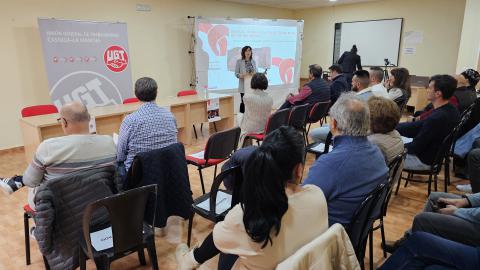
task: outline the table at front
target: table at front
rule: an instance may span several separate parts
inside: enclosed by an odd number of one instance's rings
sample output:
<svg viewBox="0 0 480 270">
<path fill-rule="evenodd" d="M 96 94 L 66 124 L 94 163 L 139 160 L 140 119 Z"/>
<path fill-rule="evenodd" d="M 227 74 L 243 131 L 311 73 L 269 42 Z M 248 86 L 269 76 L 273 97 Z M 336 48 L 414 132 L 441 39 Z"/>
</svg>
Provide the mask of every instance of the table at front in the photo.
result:
<svg viewBox="0 0 480 270">
<path fill-rule="evenodd" d="M 157 101 L 158 106 L 169 107 L 176 119 L 178 131 L 178 141 L 187 145 L 191 144 L 192 138 L 192 130 L 193 124 L 207 122 L 207 103 L 209 99 L 219 98 L 219 112 L 221 120 L 215 122 L 215 126 L 218 131 L 225 130 L 233 127 L 235 122 L 234 117 L 234 101 L 233 96 L 229 95 L 215 94 L 209 94 L 208 97 L 203 95 L 196 95 L 181 97 L 171 97 Z M 26 162 L 30 163 L 38 146 L 43 140 L 64 135 L 60 125 L 56 120 L 59 114 L 50 114 L 23 118 L 20 119 L 20 126 L 22 131 Z M 127 104 L 99 107 L 89 110 L 91 115 L 95 118 L 97 134 L 107 135 L 111 135 L 115 132 L 118 133 L 122 121 L 125 116 L 135 111 L 140 107 L 140 103 Z M 213 128 L 212 122 L 209 129 Z"/>
</svg>

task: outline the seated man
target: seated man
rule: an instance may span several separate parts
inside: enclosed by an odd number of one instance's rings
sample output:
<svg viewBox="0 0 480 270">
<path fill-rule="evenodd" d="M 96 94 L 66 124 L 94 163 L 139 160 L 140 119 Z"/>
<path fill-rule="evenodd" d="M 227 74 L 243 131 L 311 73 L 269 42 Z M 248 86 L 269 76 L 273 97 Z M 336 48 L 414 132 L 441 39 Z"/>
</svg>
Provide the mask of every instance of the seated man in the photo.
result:
<svg viewBox="0 0 480 270">
<path fill-rule="evenodd" d="M 424 232 L 417 232 L 412 235 L 407 242 L 384 263 L 379 270 L 417 269 L 438 269 L 454 269 L 475 270 L 480 269 L 479 250 L 477 246 L 477 248 L 455 242 Z"/>
<path fill-rule="evenodd" d="M 412 232 L 424 232 L 431 233 L 446 239 L 472 246 L 480 246 L 480 213 L 480 193 L 469 195 L 463 197 L 459 195 L 440 192 L 432 192 L 427 200 L 423 212 L 415 216 L 411 229 L 405 233 L 404 237 L 393 243 L 388 242 L 384 248 L 385 251 L 392 253 L 398 248 L 404 244 Z"/>
<path fill-rule="evenodd" d="M 367 102 L 369 98 L 373 95 L 372 90 L 369 86 L 370 82 L 369 75 L 368 71 L 363 70 L 359 70 L 355 72 L 354 71 L 354 75 L 352 79 L 352 90 L 359 99 L 365 102 Z M 309 134 L 312 139 L 316 142 L 320 141 L 325 142 L 330 129 L 328 125 L 323 126 L 318 128 L 313 129 Z"/>
<path fill-rule="evenodd" d="M 342 72 L 342 68 L 339 64 L 335 64 L 329 67 L 331 82 L 330 86 L 331 100 L 331 105 L 333 105 L 338 98 L 342 93 L 350 91 L 350 85 L 347 81 L 345 76 Z"/>
<path fill-rule="evenodd" d="M 59 121 L 66 136 L 52 138 L 44 141 L 38 146 L 34 157 L 25 172 L 23 176 L 17 176 L 0 180 L 0 187 L 5 193 L 10 194 L 14 192 L 23 186 L 27 186 L 33 188 L 38 187 L 43 181 L 47 181 L 70 173 L 86 169 L 96 168 L 114 165 L 116 156 L 115 145 L 111 136 L 90 134 L 89 129 L 90 116 L 85 106 L 77 101 L 73 103 L 64 105 L 61 109 Z M 32 209 L 36 209 L 33 201 L 35 190 L 29 193 L 29 204 Z"/>
<path fill-rule="evenodd" d="M 411 122 L 400 123 L 396 128 L 403 137 L 414 138 L 412 142 L 405 144 L 408 152 L 405 162 L 404 168 L 416 170 L 428 170 L 433 162 L 438 150 L 444 139 L 454 128 L 458 123 L 460 118 L 458 110 L 448 102 L 456 88 L 457 82 L 454 78 L 448 75 L 435 75 L 430 79 L 429 86 L 427 90 L 427 99 L 433 104 L 434 109 L 429 117 L 423 120 Z"/>
<path fill-rule="evenodd" d="M 376 66 L 370 68 L 370 86 L 372 90 L 372 95 L 380 97 L 389 98 L 389 96 L 387 90 L 384 86 L 382 82 L 384 77 L 384 70 L 381 68 Z"/>
<path fill-rule="evenodd" d="M 142 152 L 146 152 L 152 150 L 159 149 L 177 142 L 177 133 L 176 120 L 172 113 L 164 108 L 158 106 L 155 102 L 157 94 L 157 84 L 152 78 L 144 77 L 137 80 L 135 84 L 135 95 L 142 103 L 138 110 L 131 114 L 125 117 L 121 125 L 120 130 L 117 148 L 117 162 L 119 163 L 120 173 L 123 177 L 130 167 L 136 154 Z"/>
<path fill-rule="evenodd" d="M 311 80 L 300 89 L 298 95 L 289 94 L 285 102 L 278 110 L 285 109 L 298 105 L 308 104 L 312 105 L 318 102 L 330 101 L 330 89 L 326 81 L 322 77 L 322 68 L 318 65 L 309 65 L 309 79 Z"/>
<path fill-rule="evenodd" d="M 370 76 L 368 71 L 364 70 L 360 70 L 355 72 L 353 77 L 352 80 L 352 91 L 356 92 L 358 98 L 366 102 L 369 98 L 373 95 L 372 88 L 369 87 L 370 83 Z"/>
<path fill-rule="evenodd" d="M 378 147 L 369 142 L 367 138 L 369 127 L 369 110 L 367 104 L 352 94 L 347 93 L 340 96 L 340 97 L 330 110 L 332 121 L 330 127 L 333 137 L 333 149 L 327 154 L 320 156 L 310 168 L 308 176 L 303 184 L 313 184 L 319 186 L 325 194 L 328 206 L 329 224 L 339 223 L 343 225 L 349 224 L 355 211 L 366 197 L 372 191 L 381 183 L 386 182 L 388 170 L 384 157 Z"/>
</svg>

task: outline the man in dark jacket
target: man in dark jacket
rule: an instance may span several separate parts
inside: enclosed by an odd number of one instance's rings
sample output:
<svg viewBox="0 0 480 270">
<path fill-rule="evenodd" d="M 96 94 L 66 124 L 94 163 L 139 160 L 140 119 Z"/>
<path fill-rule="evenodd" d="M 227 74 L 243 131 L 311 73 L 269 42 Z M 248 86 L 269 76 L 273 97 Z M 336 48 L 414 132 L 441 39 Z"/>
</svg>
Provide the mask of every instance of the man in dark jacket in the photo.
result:
<svg viewBox="0 0 480 270">
<path fill-rule="evenodd" d="M 454 128 L 458 124 L 460 117 L 458 110 L 448 101 L 453 94 L 457 85 L 457 81 L 450 75 L 436 75 L 431 77 L 427 91 L 427 99 L 433 104 L 434 110 L 428 118 L 419 121 L 402 123 L 397 126 L 397 129 L 403 137 L 413 138 L 412 142 L 404 144 L 408 151 L 404 168 L 407 169 L 416 169 L 418 170 L 429 169 L 431 164 L 433 164 L 435 156 L 444 139 Z"/>
<path fill-rule="evenodd" d="M 335 64 L 329 67 L 329 68 L 331 80 L 330 90 L 331 96 L 331 104 L 333 105 L 338 98 L 342 93 L 347 92 L 351 90 L 351 86 L 347 81 L 345 76 L 342 72 L 342 68 L 339 64 Z"/>
<path fill-rule="evenodd" d="M 357 53 L 357 49 L 356 45 L 353 45 L 351 50 L 349 51 L 351 52 L 345 51 L 339 59 L 337 63 L 341 65 L 344 73 L 346 77 L 348 83 L 351 85 L 352 82 L 353 74 L 356 70 L 362 70 L 361 59 L 361 58 Z"/>
<path fill-rule="evenodd" d="M 330 101 L 330 90 L 328 85 L 326 81 L 322 79 L 322 69 L 320 65 L 315 64 L 309 66 L 309 77 L 310 81 L 302 87 L 297 95 L 289 94 L 285 102 L 279 109 L 284 109 L 292 107 L 298 105 L 308 104 L 312 105 L 318 102 Z"/>
</svg>

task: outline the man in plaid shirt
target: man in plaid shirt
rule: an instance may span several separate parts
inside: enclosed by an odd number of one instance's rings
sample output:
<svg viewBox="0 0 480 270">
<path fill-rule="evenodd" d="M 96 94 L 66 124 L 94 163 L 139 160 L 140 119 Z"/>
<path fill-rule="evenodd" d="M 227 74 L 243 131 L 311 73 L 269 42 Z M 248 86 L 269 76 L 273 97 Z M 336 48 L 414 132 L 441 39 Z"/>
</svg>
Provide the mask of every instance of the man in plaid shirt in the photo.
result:
<svg viewBox="0 0 480 270">
<path fill-rule="evenodd" d="M 135 95 L 142 103 L 139 109 L 135 112 L 125 117 L 121 125 L 117 147 L 117 161 L 121 169 L 124 166 L 125 170 L 119 170 L 123 173 L 127 172 L 131 165 L 136 154 L 162 148 L 177 142 L 177 132 L 176 121 L 172 113 L 166 109 L 158 106 L 155 102 L 157 94 L 157 84 L 152 78 L 144 77 L 137 80 L 135 84 Z"/>
</svg>

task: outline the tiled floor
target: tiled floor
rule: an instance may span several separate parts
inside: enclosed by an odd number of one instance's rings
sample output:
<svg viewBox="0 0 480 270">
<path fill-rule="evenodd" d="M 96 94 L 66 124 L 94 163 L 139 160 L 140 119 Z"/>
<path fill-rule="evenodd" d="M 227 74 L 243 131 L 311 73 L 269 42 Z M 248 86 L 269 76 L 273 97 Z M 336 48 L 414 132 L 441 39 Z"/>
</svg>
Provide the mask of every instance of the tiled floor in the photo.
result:
<svg viewBox="0 0 480 270">
<path fill-rule="evenodd" d="M 43 261 L 35 241 L 31 240 L 32 263 L 29 267 L 25 265 L 23 226 L 23 213 L 22 206 L 26 203 L 27 190 L 24 189 L 10 196 L 0 193 L 0 215 L 1 219 L 0 230 L 0 270 L 21 269 L 44 269 Z M 411 183 L 407 188 L 401 187 L 398 196 L 392 195 L 387 215 L 385 219 L 386 237 L 392 240 L 401 237 L 404 231 L 409 228 L 415 214 L 421 211 L 427 193 L 425 184 Z M 187 222 L 180 222 L 172 218 L 164 236 L 159 232 L 156 237 L 157 255 L 160 269 L 176 269 L 176 265 L 174 253 L 176 245 L 181 241 L 186 242 Z M 14 174 L 21 174 L 27 165 L 24 161 L 24 156 L 22 150 L 15 150 L 0 154 L 0 176 L 10 176 Z M 213 224 L 197 216 L 194 221 L 193 232 L 193 243 L 200 241 L 212 230 Z M 113 269 L 151 269 L 149 264 L 143 267 L 140 266 L 136 254 L 132 254 L 111 264 Z M 191 187 L 195 197 L 201 196 L 200 182 L 197 170 L 190 166 L 189 171 Z M 378 230 L 374 235 L 374 266 L 378 266 L 384 261 L 380 246 L 380 234 Z M 186 153 L 193 153 L 202 150 L 208 134 L 204 133 L 198 140 L 193 140 L 193 145 L 186 147 Z M 210 186 L 213 175 L 213 167 L 205 170 L 206 187 Z M 201 267 L 201 269 L 216 269 L 216 257 Z M 312 155 L 308 155 L 307 170 L 314 160 Z M 90 261 L 86 264 L 88 269 L 96 269 Z M 439 184 L 439 190 L 443 190 L 443 184 Z M 443 172 L 440 177 L 440 182 L 443 181 Z M 458 183 L 458 179 L 453 179 L 454 183 Z M 448 190 L 454 190 L 453 184 Z M 365 259 L 367 263 L 369 254 L 367 254 Z"/>
</svg>

